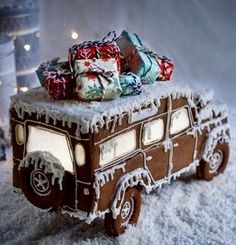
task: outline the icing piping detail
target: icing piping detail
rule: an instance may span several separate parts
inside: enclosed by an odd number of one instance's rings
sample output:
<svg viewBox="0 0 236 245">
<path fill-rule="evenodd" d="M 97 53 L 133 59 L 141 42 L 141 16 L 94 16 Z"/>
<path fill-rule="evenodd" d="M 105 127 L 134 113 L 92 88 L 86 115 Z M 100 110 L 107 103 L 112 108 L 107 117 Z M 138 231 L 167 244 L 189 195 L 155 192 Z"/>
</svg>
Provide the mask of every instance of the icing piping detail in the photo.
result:
<svg viewBox="0 0 236 245">
<path fill-rule="evenodd" d="M 55 183 L 56 178 L 57 180 L 61 190 L 63 189 L 62 182 L 65 171 L 59 160 L 55 157 L 49 152 L 43 151 L 36 151 L 34 152 L 28 153 L 22 160 L 19 165 L 18 168 L 19 172 L 20 171 L 22 167 L 27 168 L 31 165 L 30 164 L 34 165 L 34 169 L 36 170 L 40 169 L 41 170 L 45 173 L 51 173 L 52 175 L 52 185 L 56 184 Z"/>
</svg>

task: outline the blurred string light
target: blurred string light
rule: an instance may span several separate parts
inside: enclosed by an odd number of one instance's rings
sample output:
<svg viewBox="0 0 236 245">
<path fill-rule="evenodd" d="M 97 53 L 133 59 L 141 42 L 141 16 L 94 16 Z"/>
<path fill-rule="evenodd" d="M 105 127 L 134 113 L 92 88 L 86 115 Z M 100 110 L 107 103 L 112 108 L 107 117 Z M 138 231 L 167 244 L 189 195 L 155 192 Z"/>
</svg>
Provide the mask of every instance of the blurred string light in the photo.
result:
<svg viewBox="0 0 236 245">
<path fill-rule="evenodd" d="M 24 92 L 28 91 L 28 87 L 20 87 L 19 90 L 20 92 Z"/>
<path fill-rule="evenodd" d="M 78 33 L 75 31 L 71 31 L 71 38 L 75 40 L 78 38 Z"/>
<path fill-rule="evenodd" d="M 1 86 L 2 82 L 0 79 L 0 84 Z"/>
<path fill-rule="evenodd" d="M 30 51 L 31 47 L 29 44 L 25 44 L 24 47 L 24 48 L 27 52 Z"/>
<path fill-rule="evenodd" d="M 36 32 L 35 36 L 39 38 L 40 36 L 40 32 Z"/>
</svg>

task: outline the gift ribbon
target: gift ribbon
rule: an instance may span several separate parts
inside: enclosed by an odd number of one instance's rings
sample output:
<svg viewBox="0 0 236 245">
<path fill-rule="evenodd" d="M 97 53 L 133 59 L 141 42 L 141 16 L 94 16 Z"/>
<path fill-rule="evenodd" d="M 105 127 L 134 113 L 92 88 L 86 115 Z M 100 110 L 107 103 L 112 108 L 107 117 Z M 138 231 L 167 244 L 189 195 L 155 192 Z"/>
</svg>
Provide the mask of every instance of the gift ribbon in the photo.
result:
<svg viewBox="0 0 236 245">
<path fill-rule="evenodd" d="M 131 72 L 127 72 L 129 73 L 123 73 L 123 75 L 125 75 L 132 76 L 134 79 L 135 80 L 131 83 L 127 85 L 131 87 L 132 87 L 132 88 L 135 92 L 137 95 L 141 94 L 143 90 L 142 88 L 142 84 L 140 80 L 137 80 L 137 76 L 136 76 Z"/>
<path fill-rule="evenodd" d="M 51 69 L 51 71 L 47 70 L 43 72 L 43 73 L 47 80 L 48 78 L 48 80 L 55 79 L 60 79 L 65 77 L 63 76 L 67 76 L 72 74 L 71 73 L 69 70 L 61 69 L 56 69 L 52 71 Z"/>
<path fill-rule="evenodd" d="M 84 49 L 92 47 L 98 47 L 106 44 L 110 44 L 114 42 L 116 39 L 116 33 L 115 31 L 111 31 L 100 41 L 101 40 L 93 41 L 84 41 L 83 43 L 74 45 L 70 48 L 70 52 L 74 54 L 78 49 Z"/>
<path fill-rule="evenodd" d="M 60 79 L 62 80 L 63 90 L 63 97 L 67 96 L 66 95 L 65 92 L 66 88 L 66 84 L 64 83 L 66 83 L 65 76 L 71 75 L 71 72 L 69 70 L 61 69 L 57 69 L 52 71 L 47 70 L 43 72 L 44 75 L 47 80 L 48 80 L 47 87 L 50 87 L 50 83 L 54 80 L 56 79 Z"/>
<path fill-rule="evenodd" d="M 101 40 L 95 41 L 84 41 L 83 43 L 74 45 L 69 49 L 69 62 L 72 69 L 71 60 L 74 60 L 74 57 L 77 50 L 82 49 L 86 49 L 92 47 L 94 47 L 96 50 L 97 58 L 100 58 L 101 55 L 100 54 L 99 47 L 108 44 L 112 44 L 117 39 L 116 37 L 116 33 L 115 31 L 111 31 L 100 41 Z"/>
<path fill-rule="evenodd" d="M 76 73 L 75 76 L 84 75 L 82 74 L 90 73 L 94 73 L 98 75 L 98 80 L 102 88 L 102 100 L 104 99 L 105 91 L 105 86 L 102 79 L 103 77 L 110 85 L 113 81 L 114 71 L 107 71 L 104 69 L 95 64 L 94 64 L 90 66 L 86 72 Z"/>
<path fill-rule="evenodd" d="M 153 52 L 153 51 L 146 47 L 145 46 L 139 47 L 136 46 L 135 48 L 139 51 L 140 51 L 146 54 L 147 55 L 148 55 L 156 59 L 160 59 L 164 61 L 167 60 L 167 61 L 171 61 L 171 60 L 164 56 L 161 56 Z"/>
<path fill-rule="evenodd" d="M 58 57 L 55 58 L 50 61 L 45 62 L 41 64 L 40 63 L 40 68 L 44 70 L 50 69 L 49 68 L 50 66 L 55 65 L 57 64 L 60 58 Z"/>
<path fill-rule="evenodd" d="M 115 31 L 111 31 L 100 41 L 84 41 L 84 42 L 80 44 L 76 44 L 74 45 L 70 48 L 70 52 L 75 53 L 78 49 L 82 49 L 82 48 L 84 49 L 92 47 L 99 47 L 105 44 L 109 44 L 113 43 L 116 39 L 116 33 Z M 113 38 L 112 36 L 113 34 Z"/>
</svg>

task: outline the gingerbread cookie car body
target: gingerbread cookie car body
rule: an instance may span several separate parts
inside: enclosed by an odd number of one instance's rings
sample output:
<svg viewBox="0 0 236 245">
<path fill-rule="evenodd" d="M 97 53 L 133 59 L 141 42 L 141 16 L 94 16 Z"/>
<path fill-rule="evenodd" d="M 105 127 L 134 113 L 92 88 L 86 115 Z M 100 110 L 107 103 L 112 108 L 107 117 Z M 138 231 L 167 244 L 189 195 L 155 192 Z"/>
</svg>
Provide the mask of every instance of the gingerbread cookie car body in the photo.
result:
<svg viewBox="0 0 236 245">
<path fill-rule="evenodd" d="M 84 103 L 75 101 L 53 101 L 48 95 L 44 88 L 36 88 L 12 98 L 10 113 L 13 149 L 13 183 L 14 187 L 21 189 L 28 200 L 36 206 L 42 209 L 56 209 L 84 220 L 89 223 L 98 217 L 105 218 L 105 227 L 109 235 L 119 235 L 124 231 L 128 224 L 135 224 L 138 219 L 140 208 L 140 193 L 143 189 L 148 193 L 153 190 L 189 171 L 193 168 L 197 168 L 198 176 L 206 180 L 210 180 L 215 176 L 224 171 L 227 164 L 229 151 L 228 144 L 230 138 L 226 107 L 218 102 L 212 101 L 212 92 L 195 92 L 185 85 L 168 83 L 157 83 L 150 85 L 146 85 L 142 95 L 123 97 L 113 101 Z"/>
</svg>

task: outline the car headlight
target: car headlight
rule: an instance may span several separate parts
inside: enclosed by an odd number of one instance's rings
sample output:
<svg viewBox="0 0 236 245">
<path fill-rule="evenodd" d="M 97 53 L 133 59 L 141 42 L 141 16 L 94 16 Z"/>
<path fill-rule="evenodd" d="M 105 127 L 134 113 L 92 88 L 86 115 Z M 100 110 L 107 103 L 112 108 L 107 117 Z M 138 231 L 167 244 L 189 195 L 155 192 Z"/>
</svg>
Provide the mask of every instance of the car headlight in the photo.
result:
<svg viewBox="0 0 236 245">
<path fill-rule="evenodd" d="M 15 132 L 16 142 L 20 145 L 22 145 L 24 142 L 25 137 L 24 132 L 24 126 L 20 124 L 17 124 L 15 127 Z"/>
<path fill-rule="evenodd" d="M 76 144 L 75 149 L 75 156 L 76 162 L 78 166 L 83 166 L 85 163 L 85 151 L 84 147 L 80 144 Z"/>
</svg>

